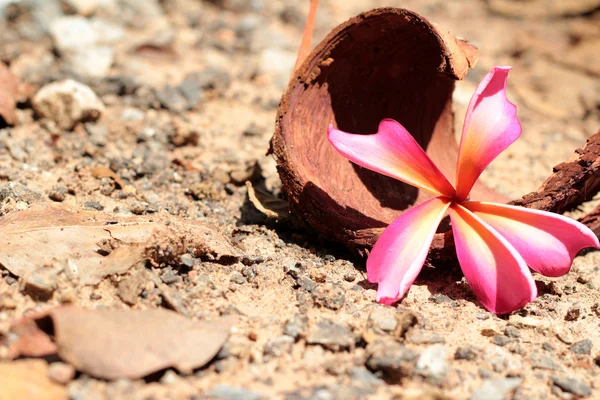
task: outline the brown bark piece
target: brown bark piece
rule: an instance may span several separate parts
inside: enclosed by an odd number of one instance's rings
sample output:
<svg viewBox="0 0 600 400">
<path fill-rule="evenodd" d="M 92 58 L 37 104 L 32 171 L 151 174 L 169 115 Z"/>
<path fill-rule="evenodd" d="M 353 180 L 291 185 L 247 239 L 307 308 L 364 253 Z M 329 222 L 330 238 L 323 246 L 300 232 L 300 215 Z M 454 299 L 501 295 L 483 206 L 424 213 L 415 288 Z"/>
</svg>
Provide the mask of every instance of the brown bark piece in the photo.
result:
<svg viewBox="0 0 600 400">
<path fill-rule="evenodd" d="M 355 133 L 375 133 L 382 118 L 393 118 L 403 124 L 447 175 L 453 180 L 458 147 L 453 134 L 452 95 L 455 79 L 462 79 L 477 60 L 477 49 L 464 41 L 456 39 L 415 13 L 404 9 L 384 8 L 363 13 L 334 29 L 310 55 L 299 69 L 283 97 L 279 110 L 275 133 L 271 142 L 281 179 L 292 209 L 304 220 L 327 237 L 340 241 L 360 251 L 367 247 L 371 237 L 413 205 L 427 198 L 427 194 L 402 183 L 356 166 L 336 152 L 327 139 L 327 127 L 331 122 L 343 130 Z M 473 191 L 476 197 L 504 199 L 479 184 Z"/>
<path fill-rule="evenodd" d="M 477 60 L 477 49 L 464 41 L 458 40 L 417 14 L 403 9 L 385 8 L 363 13 L 334 29 L 307 58 L 284 94 L 279 109 L 271 149 L 276 159 L 283 189 L 287 195 L 292 211 L 326 237 L 340 242 L 361 254 L 367 254 L 385 227 L 409 208 L 427 199 L 429 195 L 402 183 L 357 166 L 338 154 L 327 140 L 327 127 L 330 122 L 346 132 L 371 134 L 377 132 L 377 127 L 382 118 L 392 118 L 403 124 L 450 180 L 454 180 L 458 145 L 454 138 L 451 102 L 455 79 L 462 79 Z M 527 207 L 561 213 L 591 198 L 600 189 L 600 133 L 591 137 L 585 147 L 578 150 L 572 159 L 555 167 L 554 172 L 538 190 L 511 203 Z M 430 257 L 435 260 L 456 259 L 451 231 L 435 234 Z M 509 200 L 480 184 L 471 191 L 471 199 L 504 202 Z M 599 212 L 582 220 L 600 233 Z"/>
</svg>

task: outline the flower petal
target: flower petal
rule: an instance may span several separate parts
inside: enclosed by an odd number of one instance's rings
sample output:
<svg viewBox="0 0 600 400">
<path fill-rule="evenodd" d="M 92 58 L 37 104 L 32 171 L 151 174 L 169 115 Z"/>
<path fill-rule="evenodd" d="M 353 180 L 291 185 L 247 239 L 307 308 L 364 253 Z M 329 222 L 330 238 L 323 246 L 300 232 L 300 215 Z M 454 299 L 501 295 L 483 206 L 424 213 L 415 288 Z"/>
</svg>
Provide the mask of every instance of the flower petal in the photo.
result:
<svg viewBox="0 0 600 400">
<path fill-rule="evenodd" d="M 427 201 L 407 211 L 385 229 L 374 246 L 367 260 L 368 281 L 379 283 L 377 299 L 380 303 L 391 304 L 401 299 L 414 281 L 422 268 L 438 225 L 444 216 L 450 204 L 449 200 L 438 197 Z"/>
<path fill-rule="evenodd" d="M 333 146 L 343 155 L 351 161 L 361 166 L 436 194 L 450 197 L 454 196 L 455 190 L 446 178 L 406 129 L 396 121 L 389 119 L 383 119 L 379 126 L 378 133 L 370 135 L 352 134 L 346 133 L 329 126 L 329 139 Z"/>
<path fill-rule="evenodd" d="M 473 185 L 488 164 L 520 136 L 522 129 L 516 114 L 516 106 L 507 100 L 506 93 L 506 82 L 510 67 L 494 67 L 482 80 L 469 103 L 463 128 L 457 166 L 456 185 L 457 197 L 460 201 L 466 199 Z"/>
<path fill-rule="evenodd" d="M 569 272 L 573 260 L 580 250 L 587 247 L 600 247 L 598 239 L 594 233 L 584 225 L 570 218 L 553 213 L 513 206 L 484 202 L 464 202 L 463 205 L 499 232 L 519 253 L 531 268 L 545 276 L 554 277 L 561 276 Z"/>
<path fill-rule="evenodd" d="M 492 312 L 498 314 L 504 314 L 515 310 L 534 300 L 537 295 L 536 285 L 525 262 L 511 244 L 492 228 L 475 215 L 465 208 L 459 205 L 453 204 L 449 211 L 452 223 L 455 244 L 458 258 L 465 277 L 483 305 Z"/>
</svg>

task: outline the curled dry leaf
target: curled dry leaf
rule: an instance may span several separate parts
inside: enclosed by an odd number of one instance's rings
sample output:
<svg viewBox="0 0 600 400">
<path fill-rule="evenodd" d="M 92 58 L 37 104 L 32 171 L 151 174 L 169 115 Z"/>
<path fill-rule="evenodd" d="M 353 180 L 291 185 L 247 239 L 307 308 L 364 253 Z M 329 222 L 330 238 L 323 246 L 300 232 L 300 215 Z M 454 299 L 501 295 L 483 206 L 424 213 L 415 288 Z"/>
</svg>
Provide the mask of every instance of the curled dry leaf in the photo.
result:
<svg viewBox="0 0 600 400">
<path fill-rule="evenodd" d="M 149 260 L 157 264 L 175 262 L 185 253 L 190 252 L 197 257 L 206 257 L 217 260 L 237 260 L 242 255 L 216 228 L 196 222 L 187 221 L 169 216 L 158 216 L 153 219 L 138 217 L 116 219 L 112 216 L 98 212 L 74 211 L 61 205 L 33 205 L 27 210 L 10 213 L 0 221 L 0 264 L 16 276 L 26 275 L 41 265 L 52 264 L 63 266 L 73 275 L 78 276 L 81 284 L 95 284 L 108 275 L 125 272 L 139 261 Z"/>
<path fill-rule="evenodd" d="M 68 398 L 66 389 L 50 380 L 48 376 L 48 364 L 43 360 L 20 360 L 9 362 L 0 362 L 0 400 L 32 399 L 41 400 L 63 400 Z"/>
<path fill-rule="evenodd" d="M 7 124 L 14 125 L 17 119 L 16 110 L 16 105 L 31 96 L 31 89 L 28 85 L 21 83 L 17 77 L 3 64 L 0 61 L 0 117 L 2 117 Z"/>
<path fill-rule="evenodd" d="M 173 367 L 180 371 L 188 373 L 212 360 L 226 341 L 234 322 L 234 317 L 229 316 L 209 321 L 192 321 L 174 312 L 160 309 L 144 310 L 88 310 L 70 306 L 51 309 L 46 312 L 18 321 L 12 328 L 12 333 L 26 332 L 9 345 L 11 357 L 56 354 L 78 370 L 98 378 L 114 380 L 123 378 L 136 379 L 166 368 Z M 32 348 L 22 346 L 22 342 L 47 341 L 51 337 L 56 346 L 55 351 L 48 348 L 46 354 L 28 351 Z M 23 329 L 23 326 L 37 326 L 37 330 Z M 27 336 L 35 336 L 33 341 Z M 48 339 L 41 339 L 44 335 Z"/>
<path fill-rule="evenodd" d="M 281 220 L 290 218 L 288 202 L 278 198 L 267 192 L 254 187 L 251 182 L 247 181 L 246 184 L 249 200 L 257 210 L 264 214 L 269 218 L 274 219 Z"/>
<path fill-rule="evenodd" d="M 114 181 L 118 188 L 123 188 L 125 187 L 123 182 L 117 174 L 109 168 L 104 166 L 98 166 L 91 169 L 92 176 L 98 179 L 105 178 L 110 178 Z"/>
</svg>

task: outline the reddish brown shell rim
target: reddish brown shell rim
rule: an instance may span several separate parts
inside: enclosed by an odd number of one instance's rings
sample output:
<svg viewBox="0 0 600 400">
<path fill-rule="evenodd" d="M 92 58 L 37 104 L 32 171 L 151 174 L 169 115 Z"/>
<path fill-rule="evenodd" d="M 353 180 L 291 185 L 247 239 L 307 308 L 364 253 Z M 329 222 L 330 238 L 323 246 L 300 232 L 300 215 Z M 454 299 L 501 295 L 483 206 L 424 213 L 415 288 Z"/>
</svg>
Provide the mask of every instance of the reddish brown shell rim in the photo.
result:
<svg viewBox="0 0 600 400">
<path fill-rule="evenodd" d="M 340 242 L 361 253 L 367 253 L 385 227 L 407 209 L 429 197 L 409 186 L 356 166 L 337 153 L 327 140 L 327 126 L 331 123 L 348 132 L 374 134 L 381 119 L 392 118 L 402 123 L 422 146 L 450 180 L 454 179 L 457 148 L 453 130 L 452 95 L 455 80 L 462 79 L 477 60 L 477 48 L 464 41 L 456 39 L 414 12 L 393 8 L 382 8 L 360 14 L 334 29 L 307 58 L 290 82 L 279 106 L 274 137 L 271 141 L 271 150 L 276 159 L 283 189 L 295 214 L 326 237 Z M 559 165 L 539 190 L 511 203 L 560 213 L 590 198 L 597 192 L 600 180 L 598 176 L 600 145 L 600 133 L 590 138 L 586 147 L 579 149 L 573 159 Z M 454 258 L 452 235 L 450 231 L 436 234 L 431 254 L 434 259 Z M 479 184 L 472 192 L 472 198 L 507 202 L 505 198 Z M 595 227 L 596 220 L 591 213 L 585 223 Z"/>
</svg>

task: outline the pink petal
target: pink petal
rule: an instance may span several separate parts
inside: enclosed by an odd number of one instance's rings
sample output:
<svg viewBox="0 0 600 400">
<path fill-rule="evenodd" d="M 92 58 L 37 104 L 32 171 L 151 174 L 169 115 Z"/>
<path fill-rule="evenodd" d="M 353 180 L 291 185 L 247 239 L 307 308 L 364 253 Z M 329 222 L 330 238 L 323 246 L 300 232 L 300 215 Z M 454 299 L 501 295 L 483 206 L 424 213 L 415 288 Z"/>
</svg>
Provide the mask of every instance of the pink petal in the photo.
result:
<svg viewBox="0 0 600 400">
<path fill-rule="evenodd" d="M 394 120 L 385 119 L 380 122 L 378 133 L 369 135 L 351 134 L 335 129 L 330 124 L 329 129 L 329 139 L 331 143 L 340 153 L 351 161 L 361 166 L 436 194 L 450 197 L 454 196 L 455 190 L 443 174 L 404 127 Z"/>
<path fill-rule="evenodd" d="M 580 250 L 587 247 L 593 247 L 598 248 L 600 245 L 597 237 L 591 230 L 582 224 L 570 218 L 553 213 L 519 207 L 493 203 L 481 202 L 466 202 L 462 204 L 499 232 L 520 254 L 532 269 L 546 276 L 554 277 L 561 276 L 569 272 L 573 260 Z"/>
<path fill-rule="evenodd" d="M 427 201 L 405 212 L 384 231 L 373 248 L 367 260 L 368 281 L 379 283 L 377 299 L 380 303 L 391 304 L 401 299 L 405 294 L 416 278 L 422 268 L 438 225 L 444 216 L 450 204 L 448 200 L 438 197 Z"/>
<path fill-rule="evenodd" d="M 465 200 L 473 185 L 485 168 L 495 158 L 521 135 L 521 126 L 516 115 L 516 106 L 507 100 L 506 93 L 506 86 L 507 78 L 510 67 L 495 67 L 484 77 L 474 94 L 469 104 L 463 128 L 457 165 L 456 186 L 458 200 Z"/>
<path fill-rule="evenodd" d="M 537 292 L 536 286 L 529 269 L 523 259 L 509 242 L 477 216 L 462 206 L 453 204 L 449 211 L 452 223 L 455 244 L 458 258 L 465 277 L 483 305 L 490 311 L 497 314 L 505 314 L 522 307 L 536 298 Z"/>
</svg>

